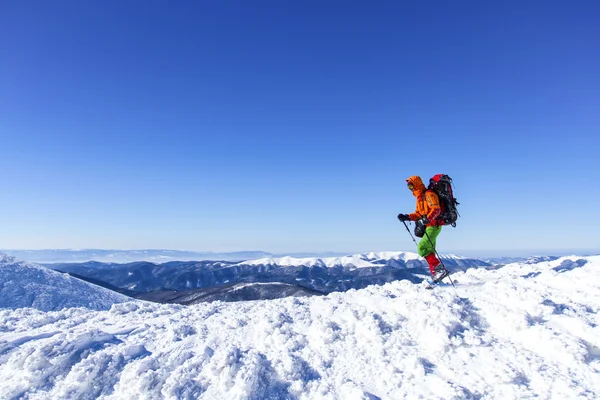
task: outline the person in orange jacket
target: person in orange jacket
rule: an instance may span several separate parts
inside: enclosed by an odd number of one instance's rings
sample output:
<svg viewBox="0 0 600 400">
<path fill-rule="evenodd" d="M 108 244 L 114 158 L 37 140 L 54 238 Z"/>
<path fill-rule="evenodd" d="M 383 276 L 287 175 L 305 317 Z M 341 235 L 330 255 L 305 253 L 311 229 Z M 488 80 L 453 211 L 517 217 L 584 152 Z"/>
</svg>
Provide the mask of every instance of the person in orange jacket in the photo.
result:
<svg viewBox="0 0 600 400">
<path fill-rule="evenodd" d="M 436 282 L 447 276 L 448 272 L 440 265 L 440 261 L 436 256 L 435 246 L 437 238 L 441 232 L 443 223 L 437 220 L 441 213 L 441 209 L 438 196 L 435 192 L 426 188 L 419 176 L 412 176 L 406 180 L 408 187 L 416 198 L 416 209 L 414 213 L 408 214 L 399 214 L 397 218 L 401 221 L 415 221 L 425 225 L 425 233 L 418 244 L 418 254 L 426 259 L 429 265 L 430 271 L 433 277 L 433 281 Z"/>
</svg>

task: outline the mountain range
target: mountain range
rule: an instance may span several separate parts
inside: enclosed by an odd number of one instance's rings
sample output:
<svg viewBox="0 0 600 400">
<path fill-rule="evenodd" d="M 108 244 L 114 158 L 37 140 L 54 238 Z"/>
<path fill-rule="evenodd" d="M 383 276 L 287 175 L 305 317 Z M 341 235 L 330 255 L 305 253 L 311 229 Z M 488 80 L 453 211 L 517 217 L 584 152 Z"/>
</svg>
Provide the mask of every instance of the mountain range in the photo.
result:
<svg viewBox="0 0 600 400">
<path fill-rule="evenodd" d="M 176 301 L 180 298 L 182 303 L 216 300 L 249 300 L 286 297 L 293 293 L 297 295 L 327 294 L 332 292 L 363 288 L 373 284 L 381 284 L 404 279 L 414 283 L 420 282 L 429 274 L 427 263 L 415 253 L 403 252 L 372 252 L 341 257 L 316 258 L 312 257 L 298 258 L 289 256 L 278 258 L 268 257 L 240 262 L 224 261 L 176 261 L 161 263 L 141 261 L 123 264 L 97 262 L 44 264 L 50 268 L 70 274 L 133 297 L 156 301 Z M 444 255 L 441 259 L 449 269 L 456 271 L 474 267 L 491 267 L 490 263 L 476 259 L 465 258 L 453 255 Z M 241 291 L 236 284 L 243 284 L 245 289 Z"/>
</svg>

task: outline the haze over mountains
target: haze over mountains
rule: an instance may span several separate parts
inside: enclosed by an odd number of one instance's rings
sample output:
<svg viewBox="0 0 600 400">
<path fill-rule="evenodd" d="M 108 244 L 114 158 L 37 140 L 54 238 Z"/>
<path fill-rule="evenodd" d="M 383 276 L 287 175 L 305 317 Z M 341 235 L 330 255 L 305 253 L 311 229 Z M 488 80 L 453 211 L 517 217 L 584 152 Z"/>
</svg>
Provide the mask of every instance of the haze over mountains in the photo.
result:
<svg viewBox="0 0 600 400">
<path fill-rule="evenodd" d="M 37 263 L 81 263 L 89 261 L 96 261 L 108 263 L 127 263 L 141 261 L 163 263 L 171 261 L 227 261 L 238 262 L 266 258 L 283 258 L 287 257 L 300 258 L 328 258 L 345 256 L 349 253 L 328 252 L 310 253 L 294 253 L 278 254 L 262 251 L 213 252 L 207 251 L 189 251 L 162 249 L 123 250 L 100 249 L 54 249 L 32 250 L 17 250 L 7 249 L 0 252 L 19 259 Z M 513 256 L 509 257 L 503 256 L 488 257 L 473 257 L 493 263 L 502 263 L 517 262 L 528 258 L 530 256 Z M 560 255 L 568 255 L 561 251 Z"/>
<path fill-rule="evenodd" d="M 262 251 L 215 252 L 183 251 L 179 250 L 157 249 L 127 250 L 95 249 L 46 249 L 42 250 L 0 250 L 3 253 L 20 259 L 38 263 L 66 263 L 71 262 L 76 263 L 90 261 L 121 263 L 140 261 L 158 262 L 177 261 L 196 261 L 209 260 L 240 261 L 268 257 L 278 257 L 278 255 Z M 345 255 L 341 253 L 307 253 L 285 254 L 298 257 L 328 257 Z"/>
</svg>

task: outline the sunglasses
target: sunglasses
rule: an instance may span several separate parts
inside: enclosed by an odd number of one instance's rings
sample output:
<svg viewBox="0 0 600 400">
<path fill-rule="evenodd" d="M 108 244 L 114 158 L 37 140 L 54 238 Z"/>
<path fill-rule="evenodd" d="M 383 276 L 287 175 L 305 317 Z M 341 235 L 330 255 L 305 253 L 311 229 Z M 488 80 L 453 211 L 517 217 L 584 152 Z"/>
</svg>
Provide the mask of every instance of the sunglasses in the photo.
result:
<svg viewBox="0 0 600 400">
<path fill-rule="evenodd" d="M 409 190 L 413 190 L 414 189 L 414 185 L 412 183 L 408 183 L 407 186 L 409 189 Z"/>
</svg>

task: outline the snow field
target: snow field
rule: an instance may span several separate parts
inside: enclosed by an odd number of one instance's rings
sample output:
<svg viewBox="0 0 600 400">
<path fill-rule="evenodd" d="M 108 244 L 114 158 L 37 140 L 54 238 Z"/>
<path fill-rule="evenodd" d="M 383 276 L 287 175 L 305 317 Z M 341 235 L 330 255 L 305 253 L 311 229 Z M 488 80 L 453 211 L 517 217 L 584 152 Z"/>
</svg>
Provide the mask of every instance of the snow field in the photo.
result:
<svg viewBox="0 0 600 400">
<path fill-rule="evenodd" d="M 162 305 L 137 301 L 118 304 L 103 312 L 78 307 L 49 313 L 29 308 L 0 310 L 0 398 L 55 399 L 321 399 L 453 399 L 476 398 L 515 399 L 534 398 L 600 398 L 600 257 L 570 257 L 536 264 L 511 264 L 495 270 L 473 269 L 452 275 L 459 283 L 456 287 L 438 287 L 432 290 L 403 281 L 320 297 L 234 303 L 208 303 L 192 306 Z"/>
</svg>

